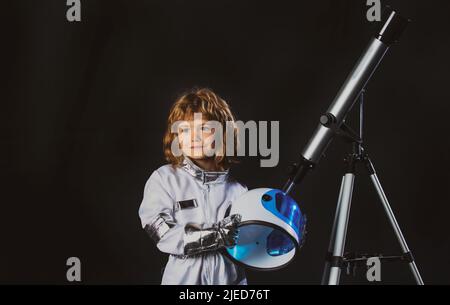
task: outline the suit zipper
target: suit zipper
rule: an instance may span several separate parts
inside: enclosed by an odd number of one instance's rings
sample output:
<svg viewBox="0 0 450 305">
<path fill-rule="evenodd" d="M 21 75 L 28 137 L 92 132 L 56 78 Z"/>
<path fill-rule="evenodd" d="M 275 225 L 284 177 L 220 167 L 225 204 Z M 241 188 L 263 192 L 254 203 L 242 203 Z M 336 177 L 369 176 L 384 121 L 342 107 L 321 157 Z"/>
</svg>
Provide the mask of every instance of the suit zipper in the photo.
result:
<svg viewBox="0 0 450 305">
<path fill-rule="evenodd" d="M 205 203 L 204 212 L 205 222 L 207 222 L 206 228 L 207 227 L 209 226 L 209 210 L 208 212 L 209 204 L 209 186 L 210 185 L 206 184 L 206 190 L 204 190 L 204 195 Z M 211 284 L 211 280 L 210 273 L 211 272 L 210 268 L 210 264 L 208 259 L 208 255 L 204 255 L 206 256 L 203 256 L 206 272 L 206 275 L 208 284 Z"/>
<path fill-rule="evenodd" d="M 207 186 L 205 199 L 206 205 L 206 212 L 208 221 L 211 221 L 210 216 L 211 216 L 209 212 L 210 212 L 209 210 L 210 206 L 209 201 L 209 196 L 210 188 L 208 184 L 205 186 Z"/>
</svg>

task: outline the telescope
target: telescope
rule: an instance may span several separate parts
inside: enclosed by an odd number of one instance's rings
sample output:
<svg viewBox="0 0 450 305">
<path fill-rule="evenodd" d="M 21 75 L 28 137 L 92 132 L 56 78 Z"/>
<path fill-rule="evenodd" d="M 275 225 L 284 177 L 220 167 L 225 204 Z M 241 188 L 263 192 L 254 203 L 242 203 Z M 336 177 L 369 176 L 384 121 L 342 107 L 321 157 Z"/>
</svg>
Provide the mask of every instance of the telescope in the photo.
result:
<svg viewBox="0 0 450 305">
<path fill-rule="evenodd" d="M 300 183 L 307 173 L 317 165 L 334 136 L 340 133 L 355 136 L 351 129 L 343 123 L 349 111 L 350 112 L 375 71 L 392 44 L 397 43 L 401 35 L 408 24 L 408 20 L 400 16 L 394 11 L 390 11 L 385 22 L 372 38 L 366 49 L 345 81 L 326 113 L 321 116 L 319 125 L 310 139 L 303 151 L 299 162 L 295 164 L 295 168 L 291 174 L 289 179 L 283 188 L 283 191 L 288 194 L 296 184 Z"/>
<path fill-rule="evenodd" d="M 232 203 L 230 214 L 241 214 L 242 220 L 239 229 L 239 237 L 235 246 L 226 249 L 226 253 L 231 260 L 248 268 L 265 271 L 283 268 L 291 262 L 304 243 L 306 230 L 306 217 L 302 212 L 299 205 L 289 194 L 318 163 L 335 136 L 341 136 L 353 143 L 353 152 L 346 158 L 347 170 L 343 177 L 327 257 L 322 283 L 335 285 L 339 283 L 340 272 L 344 264 L 348 261 L 344 255 L 344 248 L 355 174 L 355 165 L 364 162 L 403 250 L 403 255 L 399 258 L 407 261 L 418 285 L 423 283 L 416 265 L 376 174 L 373 164 L 364 151 L 362 137 L 363 99 L 366 86 L 390 47 L 399 40 L 409 21 L 390 8 L 384 14 L 383 21 L 337 94 L 327 111 L 320 117 L 318 126 L 302 152 L 299 161 L 293 165 L 289 178 L 282 189 L 260 188 L 249 191 Z M 358 100 L 360 105 L 360 131 L 358 135 L 344 121 Z"/>
</svg>

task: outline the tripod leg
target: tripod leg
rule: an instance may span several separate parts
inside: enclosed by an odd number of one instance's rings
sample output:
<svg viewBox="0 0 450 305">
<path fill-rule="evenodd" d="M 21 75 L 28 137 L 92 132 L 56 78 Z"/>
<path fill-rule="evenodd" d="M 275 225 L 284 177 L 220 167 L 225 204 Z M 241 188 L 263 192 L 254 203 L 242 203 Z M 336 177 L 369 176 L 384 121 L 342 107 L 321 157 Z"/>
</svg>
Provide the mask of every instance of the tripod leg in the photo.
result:
<svg viewBox="0 0 450 305">
<path fill-rule="evenodd" d="M 403 235 L 399 225 L 395 217 L 384 191 L 378 178 L 372 163 L 368 157 L 366 159 L 366 164 L 370 174 L 370 177 L 381 201 L 393 229 L 400 244 L 405 257 L 407 257 L 409 261 L 409 266 L 412 273 L 418 285 L 422 285 L 424 284 L 415 262 L 410 250 Z"/>
<path fill-rule="evenodd" d="M 344 182 L 345 177 L 343 177 L 341 183 L 338 200 L 333 223 L 332 228 L 328 249 L 325 266 L 323 272 L 321 284 L 324 285 L 328 283 L 328 281 L 331 265 L 331 260 L 333 248 L 335 237 L 337 218 L 339 214 L 342 197 Z"/>
<path fill-rule="evenodd" d="M 355 176 L 353 172 L 345 174 L 342 184 L 342 191 L 338 205 L 337 215 L 335 217 L 336 224 L 334 229 L 335 233 L 332 239 L 332 252 L 330 272 L 328 280 L 328 285 L 338 285 L 339 283 L 341 268 L 342 267 L 345 244 L 347 229 L 350 212 L 351 203 Z"/>
</svg>

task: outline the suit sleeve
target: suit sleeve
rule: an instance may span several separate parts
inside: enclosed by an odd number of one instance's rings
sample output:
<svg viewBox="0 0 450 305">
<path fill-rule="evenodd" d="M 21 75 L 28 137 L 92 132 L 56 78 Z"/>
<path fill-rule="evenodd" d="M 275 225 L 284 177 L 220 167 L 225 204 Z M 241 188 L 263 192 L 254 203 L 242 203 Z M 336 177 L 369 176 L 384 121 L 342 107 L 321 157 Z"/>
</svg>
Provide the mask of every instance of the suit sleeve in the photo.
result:
<svg viewBox="0 0 450 305">
<path fill-rule="evenodd" d="M 184 241 L 185 227 L 176 223 L 173 216 L 173 212 L 174 200 L 165 188 L 162 182 L 161 176 L 158 171 L 154 171 L 146 183 L 142 202 L 139 209 L 139 218 L 140 216 L 142 226 L 145 230 L 155 242 L 158 249 L 165 253 L 179 255 L 184 255 Z"/>
</svg>

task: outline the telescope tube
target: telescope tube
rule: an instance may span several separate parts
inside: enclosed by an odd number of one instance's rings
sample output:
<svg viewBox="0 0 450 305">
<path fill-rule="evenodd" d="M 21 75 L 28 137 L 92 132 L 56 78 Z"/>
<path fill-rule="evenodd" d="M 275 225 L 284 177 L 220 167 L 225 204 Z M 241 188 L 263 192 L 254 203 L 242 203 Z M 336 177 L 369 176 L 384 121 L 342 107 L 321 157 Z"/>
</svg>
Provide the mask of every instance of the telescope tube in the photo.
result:
<svg viewBox="0 0 450 305">
<path fill-rule="evenodd" d="M 304 149 L 302 153 L 300 161 L 296 166 L 283 190 L 286 194 L 290 192 L 293 186 L 301 181 L 308 171 L 312 169 L 320 160 L 336 133 L 344 121 L 346 116 L 352 108 L 391 45 L 398 41 L 409 21 L 397 14 L 397 12 L 390 10 L 387 14 L 386 20 L 381 27 L 372 38 L 369 44 L 342 86 L 326 113 L 320 117 L 320 123 Z"/>
</svg>

